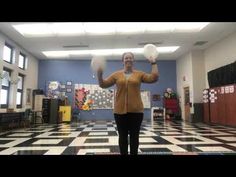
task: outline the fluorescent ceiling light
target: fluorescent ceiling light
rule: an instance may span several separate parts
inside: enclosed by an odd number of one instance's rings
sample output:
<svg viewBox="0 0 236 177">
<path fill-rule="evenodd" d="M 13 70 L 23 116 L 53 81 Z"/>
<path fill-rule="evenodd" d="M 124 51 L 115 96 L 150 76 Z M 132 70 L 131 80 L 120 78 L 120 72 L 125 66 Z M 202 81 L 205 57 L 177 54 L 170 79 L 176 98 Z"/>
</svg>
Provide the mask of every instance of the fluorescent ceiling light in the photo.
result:
<svg viewBox="0 0 236 177">
<path fill-rule="evenodd" d="M 13 25 L 14 28 L 25 37 L 48 37 L 52 36 L 69 35 L 83 35 L 85 34 L 83 26 L 83 23 L 34 23 L 32 24 L 27 24 L 17 25 Z"/>
<path fill-rule="evenodd" d="M 52 35 L 52 32 L 48 26 L 50 24 L 44 23 L 35 23 L 33 24 L 29 24 L 13 25 L 13 26 L 16 30 L 24 36 L 27 37 L 43 37 L 43 36 L 47 37 Z"/>
<path fill-rule="evenodd" d="M 204 22 L 206 23 L 196 22 L 186 22 L 184 23 L 174 23 L 174 31 L 177 32 L 196 32 L 200 31 L 210 23 Z"/>
<path fill-rule="evenodd" d="M 116 23 L 116 29 L 115 29 L 118 34 L 124 34 L 128 33 L 126 34 L 133 33 L 142 33 L 144 32 L 146 28 L 145 23 L 130 23 L 126 22 L 128 23 Z"/>
<path fill-rule="evenodd" d="M 148 32 L 154 33 L 158 33 L 163 32 L 167 33 L 182 32 L 198 32 L 208 25 L 209 23 L 205 22 L 205 23 L 196 22 L 174 23 L 165 22 L 159 23 L 153 22 L 149 23 L 141 22 L 142 23 L 134 22 L 136 23 L 130 22 L 119 22 L 115 23 L 111 22 L 97 22 L 95 23 L 90 22 L 86 23 L 39 23 L 23 24 L 13 25 L 13 27 L 25 37 L 41 37 L 45 36 L 46 37 L 51 36 L 84 35 L 104 35 L 121 34 L 125 34 L 150 33 Z"/>
<path fill-rule="evenodd" d="M 72 56 L 91 55 L 102 55 L 106 56 L 119 55 L 123 54 L 125 52 L 132 52 L 135 54 L 142 54 L 143 52 L 143 48 L 126 48 L 124 49 L 105 49 L 87 50 L 77 50 L 59 51 L 44 51 L 42 52 L 46 57 L 51 58 L 57 58 L 66 57 L 64 58 L 74 55 Z M 172 53 L 176 51 L 179 47 L 180 46 L 171 46 L 167 47 L 157 47 L 158 52 L 161 53 Z"/>
<path fill-rule="evenodd" d="M 87 34 L 96 35 L 100 35 L 98 34 L 102 35 L 115 34 L 115 23 L 101 23 L 97 22 L 95 23 L 84 23 L 84 29 Z"/>
<path fill-rule="evenodd" d="M 52 31 L 54 32 L 52 33 L 59 35 L 57 36 L 64 35 L 83 35 L 85 34 L 84 27 L 83 23 L 53 23 L 49 26 L 51 30 Z"/>
<path fill-rule="evenodd" d="M 66 57 L 64 58 L 69 57 L 69 52 L 67 51 L 44 51 L 46 52 L 41 52 L 46 56 L 52 58 L 57 58 Z"/>
<path fill-rule="evenodd" d="M 172 23 L 168 22 L 156 23 L 152 22 L 154 23 L 146 23 L 146 31 L 149 32 L 183 32 L 198 32 L 200 31 L 210 23 L 207 22 L 202 23 L 200 22 L 180 22 Z"/>
<path fill-rule="evenodd" d="M 146 32 L 164 32 L 169 33 L 173 31 L 174 29 L 173 23 L 167 23 L 163 22 L 159 23 L 151 22 L 151 23 L 149 22 L 147 23 L 145 23 L 146 28 Z"/>
</svg>

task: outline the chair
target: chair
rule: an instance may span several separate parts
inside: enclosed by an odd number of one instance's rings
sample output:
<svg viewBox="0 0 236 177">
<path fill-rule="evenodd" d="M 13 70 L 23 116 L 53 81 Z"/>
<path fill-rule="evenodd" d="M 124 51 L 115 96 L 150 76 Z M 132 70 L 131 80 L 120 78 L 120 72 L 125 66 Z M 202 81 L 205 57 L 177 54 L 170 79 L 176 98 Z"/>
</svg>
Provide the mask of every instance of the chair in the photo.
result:
<svg viewBox="0 0 236 177">
<path fill-rule="evenodd" d="M 20 122 L 20 126 L 23 126 L 25 129 L 27 125 L 29 128 L 30 126 L 32 116 L 32 112 L 31 109 L 26 109 L 22 117 Z"/>
<path fill-rule="evenodd" d="M 33 121 L 34 125 L 39 124 L 44 124 L 44 121 L 42 113 L 44 111 L 32 111 L 33 117 Z"/>
<path fill-rule="evenodd" d="M 165 110 L 166 108 L 165 117 L 167 120 L 175 118 L 176 116 L 179 112 L 179 104 L 177 99 L 173 99 L 169 98 L 171 99 L 165 99 L 163 100 L 164 106 Z"/>
</svg>

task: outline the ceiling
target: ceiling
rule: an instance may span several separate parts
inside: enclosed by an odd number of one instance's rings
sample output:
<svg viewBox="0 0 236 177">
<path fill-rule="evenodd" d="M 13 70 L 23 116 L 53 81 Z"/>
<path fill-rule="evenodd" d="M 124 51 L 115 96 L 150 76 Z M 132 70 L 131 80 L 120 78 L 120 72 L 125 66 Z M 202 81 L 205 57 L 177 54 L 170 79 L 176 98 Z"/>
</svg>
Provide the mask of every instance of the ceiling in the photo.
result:
<svg viewBox="0 0 236 177">
<path fill-rule="evenodd" d="M 12 25 L 21 23 L 9 23 L 5 22 L 0 24 L 0 32 L 12 40 L 21 47 L 38 59 L 52 59 L 46 57 L 41 51 L 70 50 L 84 50 L 101 49 L 124 48 L 142 48 L 145 43 L 161 43 L 156 45 L 157 47 L 168 46 L 181 46 L 174 53 L 166 54 L 160 54 L 158 57 L 159 60 L 175 60 L 192 50 L 205 49 L 222 39 L 235 32 L 236 32 L 236 23 L 211 23 L 204 28 L 200 32 L 188 33 L 190 32 L 176 33 L 148 33 L 117 35 L 119 34 L 109 35 L 92 35 L 59 37 L 60 36 L 50 37 L 43 37 L 27 38 L 22 35 L 13 28 Z M 70 59 L 92 59 L 88 56 L 86 57 L 78 56 L 70 56 L 69 60 Z M 207 41 L 207 43 L 200 45 L 193 45 L 199 41 Z M 119 55 L 106 58 L 109 59 L 120 59 Z M 138 55 L 135 59 L 144 59 L 144 55 Z M 79 45 L 85 46 L 83 47 L 75 47 Z M 62 46 L 76 46 L 74 47 L 64 47 Z"/>
</svg>

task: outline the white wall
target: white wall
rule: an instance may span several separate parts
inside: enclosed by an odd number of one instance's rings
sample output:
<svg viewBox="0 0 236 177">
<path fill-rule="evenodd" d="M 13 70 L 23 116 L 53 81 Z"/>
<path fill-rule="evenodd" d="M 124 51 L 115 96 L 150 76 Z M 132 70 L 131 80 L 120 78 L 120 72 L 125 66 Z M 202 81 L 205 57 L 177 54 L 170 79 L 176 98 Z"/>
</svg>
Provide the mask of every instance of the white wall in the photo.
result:
<svg viewBox="0 0 236 177">
<path fill-rule="evenodd" d="M 182 118 L 185 119 L 184 110 L 184 87 L 189 87 L 190 95 L 190 102 L 193 102 L 193 82 L 192 75 L 193 77 L 192 70 L 192 58 L 191 53 L 188 53 L 177 60 L 176 64 L 177 82 L 177 93 L 180 98 L 180 102 L 182 114 Z M 183 79 L 184 75 L 186 80 L 184 81 Z M 191 113 L 193 112 L 193 109 L 190 109 Z"/>
<path fill-rule="evenodd" d="M 236 62 L 236 33 L 234 33 L 221 40 L 204 51 L 205 65 L 205 69 L 206 75 L 205 80 L 206 88 L 209 88 L 209 86 L 207 78 L 207 72 L 220 67 L 234 62 L 235 60 Z"/>
<path fill-rule="evenodd" d="M 192 51 L 185 55 L 177 59 L 177 89 L 178 95 L 180 96 L 182 115 L 184 120 L 185 119 L 184 115 L 184 111 L 183 88 L 189 85 L 190 91 L 190 102 L 195 103 L 202 103 L 202 90 L 209 87 L 207 77 L 207 72 L 225 65 L 232 63 L 236 60 L 236 32 L 219 41 L 202 52 L 201 50 L 196 51 Z M 194 113 L 194 107 L 191 108 L 191 113 Z M 186 81 L 183 81 L 183 76 L 186 76 Z"/>
<path fill-rule="evenodd" d="M 17 85 L 11 85 L 9 107 L 13 108 L 17 111 L 25 110 L 25 108 L 29 107 L 33 104 L 29 105 L 26 105 L 26 92 L 27 88 L 33 89 L 37 89 L 38 85 L 38 60 L 31 55 L 21 47 L 19 46 L 13 41 L 4 35 L 0 33 L 0 73 L 2 73 L 3 67 L 6 67 L 12 70 L 13 70 L 13 72 L 11 78 L 12 80 L 16 80 L 18 76 L 19 73 L 25 75 L 24 82 L 23 98 L 22 109 L 16 109 L 16 101 Z M 3 56 L 3 49 L 6 41 L 9 44 L 14 47 L 14 51 L 15 51 L 13 59 L 13 64 L 10 64 L 2 60 Z M 27 61 L 27 69 L 23 70 L 18 67 L 18 63 L 19 53 L 21 52 L 26 55 Z M 7 110 L 5 109 L 0 109 L 0 112 L 4 112 Z M 0 90 L 1 88 L 1 83 L 0 85 Z M 32 98 L 31 97 L 31 101 L 32 103 Z"/>
<path fill-rule="evenodd" d="M 203 51 L 199 50 L 195 51 L 193 51 L 185 55 L 178 59 L 176 63 L 177 63 L 176 68 L 177 66 L 177 90 L 178 94 L 180 97 L 182 116 L 184 120 L 185 119 L 184 110 L 184 87 L 189 87 L 190 95 L 190 102 L 193 103 L 202 103 L 202 91 L 205 87 L 205 75 L 204 58 Z M 190 110 L 190 113 L 194 114 L 194 107 L 192 106 Z M 185 77 L 185 81 L 184 82 L 183 77 Z"/>
<path fill-rule="evenodd" d="M 203 102 L 202 97 L 202 90 L 206 88 L 205 81 L 206 74 L 205 73 L 205 72 L 204 54 L 202 50 L 197 50 L 199 51 L 192 51 L 192 60 L 193 78 L 193 97 L 194 103 L 201 103 Z"/>
</svg>

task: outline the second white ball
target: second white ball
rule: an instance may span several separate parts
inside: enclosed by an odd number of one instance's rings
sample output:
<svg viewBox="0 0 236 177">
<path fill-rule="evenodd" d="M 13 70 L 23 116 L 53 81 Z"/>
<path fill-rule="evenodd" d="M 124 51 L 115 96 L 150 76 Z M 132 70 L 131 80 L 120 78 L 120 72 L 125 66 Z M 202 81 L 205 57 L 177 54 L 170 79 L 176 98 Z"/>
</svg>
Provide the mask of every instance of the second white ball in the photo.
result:
<svg viewBox="0 0 236 177">
<path fill-rule="evenodd" d="M 105 57 L 101 56 L 94 56 L 91 61 L 91 67 L 93 71 L 94 72 L 98 72 L 96 71 L 100 68 L 104 71 L 106 67 L 106 61 Z"/>
<path fill-rule="evenodd" d="M 144 46 L 143 52 L 145 57 L 149 60 L 155 60 L 157 58 L 159 54 L 155 45 L 151 44 L 148 44 Z"/>
</svg>

